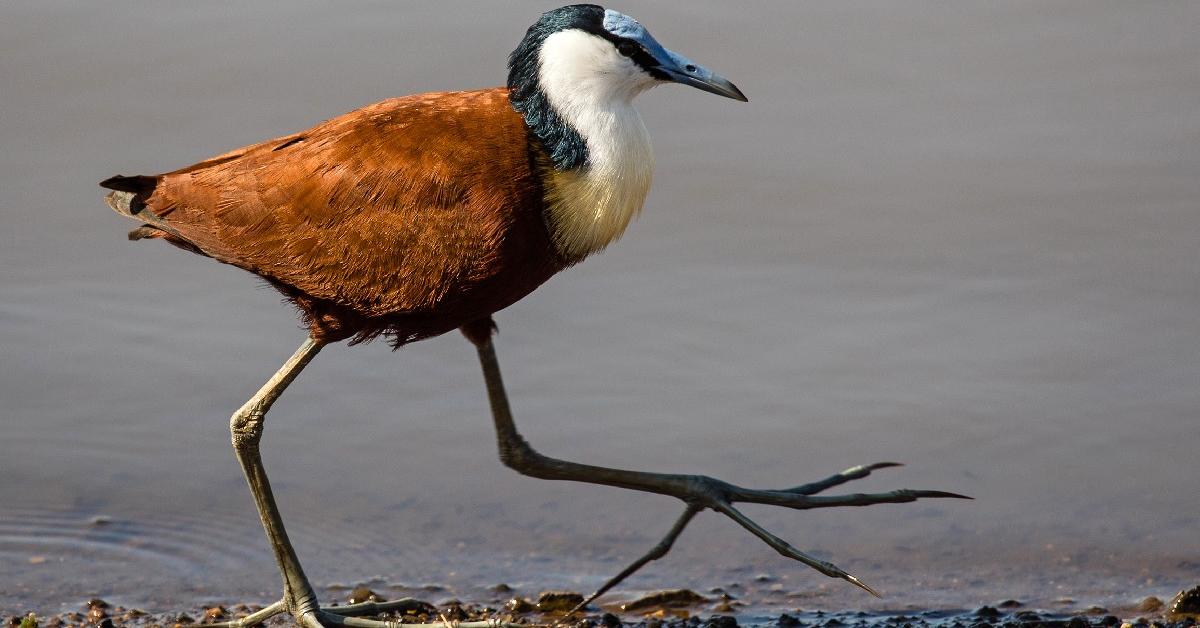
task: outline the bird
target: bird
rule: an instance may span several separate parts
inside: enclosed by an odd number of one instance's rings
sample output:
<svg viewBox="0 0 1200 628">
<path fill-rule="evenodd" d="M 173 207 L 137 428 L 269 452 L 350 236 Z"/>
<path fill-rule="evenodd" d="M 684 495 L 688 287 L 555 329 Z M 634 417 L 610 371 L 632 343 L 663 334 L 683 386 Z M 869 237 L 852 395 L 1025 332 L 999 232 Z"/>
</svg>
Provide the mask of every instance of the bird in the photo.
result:
<svg viewBox="0 0 1200 628">
<path fill-rule="evenodd" d="M 801 509 L 867 505 L 964 496 L 949 492 L 905 489 L 885 493 L 820 496 L 815 494 L 897 464 L 888 462 L 853 467 L 817 482 L 775 490 L 748 489 L 712 477 L 606 468 L 553 458 L 534 449 L 516 427 L 496 356 L 494 316 L 557 274 L 616 242 L 642 208 L 651 185 L 653 160 L 650 137 L 633 99 L 653 87 L 674 82 L 745 103 L 749 100 L 731 81 L 661 45 L 637 19 L 597 5 L 575 4 L 545 12 L 529 28 L 509 57 L 506 86 L 468 91 L 428 93 L 388 99 L 327 120 L 307 130 L 240 148 L 164 174 L 109 177 L 100 183 L 112 210 L 140 224 L 129 233 L 130 240 L 158 240 L 258 275 L 294 305 L 308 333 L 300 347 L 230 419 L 231 439 L 283 580 L 281 599 L 233 625 L 244 628 L 285 612 L 305 627 L 351 625 L 363 628 L 396 626 L 355 616 L 388 609 L 380 604 L 322 607 L 289 540 L 259 452 L 266 416 L 275 401 L 326 344 L 344 341 L 353 344 L 383 338 L 395 348 L 458 330 L 475 346 L 481 365 L 502 463 L 521 474 L 536 478 L 606 485 L 678 498 L 685 508 L 661 541 L 576 607 L 577 612 L 649 562 L 662 557 L 697 514 L 707 509 L 723 514 L 785 556 L 875 593 L 868 585 L 830 562 L 802 553 L 743 514 L 734 504 L 747 502 Z"/>
</svg>

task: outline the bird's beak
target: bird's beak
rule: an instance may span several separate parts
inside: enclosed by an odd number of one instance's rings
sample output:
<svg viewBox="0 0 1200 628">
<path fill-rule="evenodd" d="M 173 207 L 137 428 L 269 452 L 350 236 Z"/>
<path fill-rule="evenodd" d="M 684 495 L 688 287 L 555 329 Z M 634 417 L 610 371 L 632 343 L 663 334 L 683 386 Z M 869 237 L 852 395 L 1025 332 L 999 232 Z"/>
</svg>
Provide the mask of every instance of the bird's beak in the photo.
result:
<svg viewBox="0 0 1200 628">
<path fill-rule="evenodd" d="M 655 60 L 659 62 L 657 69 L 666 75 L 670 81 L 692 86 L 701 90 L 743 102 L 748 102 L 748 98 L 730 81 L 710 70 L 672 51 L 660 47 L 658 51 L 652 51 Z"/>
</svg>

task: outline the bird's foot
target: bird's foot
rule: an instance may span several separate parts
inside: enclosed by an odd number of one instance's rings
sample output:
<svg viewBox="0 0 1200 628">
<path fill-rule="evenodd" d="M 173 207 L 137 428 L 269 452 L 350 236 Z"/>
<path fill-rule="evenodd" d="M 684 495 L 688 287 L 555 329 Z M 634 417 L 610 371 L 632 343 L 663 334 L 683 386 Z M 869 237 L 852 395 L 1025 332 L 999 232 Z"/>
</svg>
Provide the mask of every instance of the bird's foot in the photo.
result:
<svg viewBox="0 0 1200 628">
<path fill-rule="evenodd" d="M 570 612 L 575 614 L 646 564 L 665 555 L 695 515 L 705 509 L 711 509 L 730 518 L 784 556 L 798 561 L 828 576 L 843 579 L 878 597 L 879 593 L 859 579 L 833 564 L 802 552 L 762 527 L 732 505 L 739 502 L 773 505 L 800 510 L 846 506 L 863 506 L 888 503 L 905 503 L 924 498 L 945 498 L 972 499 L 968 496 L 942 491 L 903 489 L 882 493 L 863 493 L 827 496 L 814 496 L 825 490 L 869 475 L 875 470 L 903 465 L 893 462 L 882 462 L 869 465 L 856 466 L 819 481 L 783 489 L 769 490 L 746 489 L 708 476 L 686 476 L 683 482 L 665 482 L 655 491 L 672 495 L 686 502 L 685 510 L 671 529 L 656 546 L 606 583 Z"/>
<path fill-rule="evenodd" d="M 388 602 L 367 602 L 338 606 L 318 607 L 314 605 L 309 609 L 302 611 L 289 611 L 287 601 L 281 600 L 245 617 L 227 622 L 207 624 L 205 628 L 251 628 L 281 614 L 288 613 L 292 615 L 297 624 L 305 628 L 426 628 L 430 626 L 442 626 L 446 628 L 519 628 L 516 624 L 499 620 L 458 621 L 439 616 L 437 623 L 406 623 L 401 621 L 368 618 L 372 616 L 425 608 L 426 604 L 410 597 Z"/>
</svg>

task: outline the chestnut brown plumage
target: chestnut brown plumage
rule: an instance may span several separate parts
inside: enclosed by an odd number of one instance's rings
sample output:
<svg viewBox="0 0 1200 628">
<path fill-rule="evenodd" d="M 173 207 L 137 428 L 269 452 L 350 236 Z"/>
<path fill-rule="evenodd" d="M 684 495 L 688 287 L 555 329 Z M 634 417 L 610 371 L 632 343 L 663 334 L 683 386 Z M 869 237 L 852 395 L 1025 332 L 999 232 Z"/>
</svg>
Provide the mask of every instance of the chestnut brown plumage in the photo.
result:
<svg viewBox="0 0 1200 628">
<path fill-rule="evenodd" d="M 298 306 L 315 340 L 364 340 L 386 333 L 396 346 L 446 332 L 487 316 L 517 301 L 568 264 L 555 250 L 546 227 L 540 169 L 548 162 L 543 150 L 528 141 L 525 123 L 509 102 L 507 88 L 466 92 L 427 94 L 387 100 L 334 118 L 303 132 L 238 149 L 178 170 L 151 177 L 114 177 L 101 183 L 107 188 L 136 194 L 129 200 L 110 194 L 110 205 L 134 218 L 160 218 L 174 229 L 169 233 L 151 225 L 134 230 L 138 237 L 158 237 L 264 277 Z"/>
<path fill-rule="evenodd" d="M 649 562 L 661 557 L 698 513 L 707 508 L 727 516 L 785 556 L 875 593 L 839 567 L 799 551 L 740 512 L 733 504 L 743 501 L 802 509 L 907 502 L 922 498 L 962 496 L 944 492 L 903 490 L 872 494 L 813 496 L 894 463 L 859 466 L 814 483 L 778 490 L 751 490 L 705 476 L 666 474 L 597 467 L 546 457 L 531 447 L 515 426 L 495 354 L 492 315 L 531 292 L 557 272 L 606 247 L 622 234 L 648 193 L 652 158 L 647 133 L 631 99 L 654 84 L 675 81 L 745 102 L 746 98 L 731 82 L 658 44 L 633 18 L 592 5 L 574 5 L 544 13 L 511 56 L 508 88 L 418 95 L 384 101 L 326 121 L 306 131 L 239 149 L 163 175 L 115 176 L 102 182 L 113 210 L 142 223 L 130 233 L 130 240 L 159 239 L 262 276 L 299 307 L 310 336 L 276 374 L 230 418 L 231 438 L 283 578 L 283 599 L 245 618 L 209 628 L 245 628 L 287 611 L 304 627 L 404 628 L 402 624 L 361 619 L 356 615 L 399 609 L 407 602 L 321 608 L 286 533 L 258 450 L 266 416 L 273 403 L 326 343 L 343 340 L 358 342 L 386 334 L 396 347 L 458 328 L 475 345 L 484 374 L 502 463 L 531 477 L 608 485 L 678 497 L 685 510 L 659 544 L 597 589 L 576 611 Z M 461 628 L 497 628 L 497 622 L 466 622 Z"/>
</svg>

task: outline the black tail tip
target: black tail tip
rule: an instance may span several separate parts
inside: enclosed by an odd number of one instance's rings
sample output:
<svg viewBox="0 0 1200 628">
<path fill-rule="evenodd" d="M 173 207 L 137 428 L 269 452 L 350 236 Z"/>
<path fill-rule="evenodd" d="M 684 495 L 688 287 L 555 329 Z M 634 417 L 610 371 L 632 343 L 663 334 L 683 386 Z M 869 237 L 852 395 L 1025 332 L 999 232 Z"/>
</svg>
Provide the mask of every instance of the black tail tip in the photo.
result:
<svg viewBox="0 0 1200 628">
<path fill-rule="evenodd" d="M 136 194 L 146 194 L 153 191 L 157 183 L 157 177 L 139 175 L 135 176 L 131 176 L 117 175 L 101 181 L 99 185 L 104 188 L 119 191 L 128 192 Z"/>
</svg>

